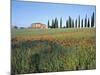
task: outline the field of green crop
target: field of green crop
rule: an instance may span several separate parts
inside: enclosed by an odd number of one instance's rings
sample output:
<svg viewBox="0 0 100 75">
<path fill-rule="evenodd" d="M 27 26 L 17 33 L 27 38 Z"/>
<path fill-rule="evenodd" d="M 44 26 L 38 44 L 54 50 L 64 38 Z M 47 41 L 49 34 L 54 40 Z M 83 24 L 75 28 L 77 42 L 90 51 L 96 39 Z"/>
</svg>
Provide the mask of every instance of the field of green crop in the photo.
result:
<svg viewBox="0 0 100 75">
<path fill-rule="evenodd" d="M 95 69 L 96 67 L 96 29 L 94 28 L 76 29 L 72 29 L 71 28 L 67 29 L 12 29 L 11 34 L 11 49 L 12 47 L 11 54 L 11 62 L 12 74 L 16 74 L 33 73 L 52 72 L 65 71 L 80 70 L 84 70 Z"/>
</svg>

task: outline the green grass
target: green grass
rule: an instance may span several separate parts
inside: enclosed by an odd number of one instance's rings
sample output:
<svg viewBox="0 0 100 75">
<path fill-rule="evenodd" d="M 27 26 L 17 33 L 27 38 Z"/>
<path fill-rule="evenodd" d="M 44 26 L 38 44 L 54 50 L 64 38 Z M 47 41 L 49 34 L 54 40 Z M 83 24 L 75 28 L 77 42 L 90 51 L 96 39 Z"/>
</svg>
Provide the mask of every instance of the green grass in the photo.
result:
<svg viewBox="0 0 100 75">
<path fill-rule="evenodd" d="M 35 35 L 33 36 L 38 35 L 55 35 L 61 33 L 63 33 L 68 32 L 66 33 L 78 32 L 79 34 L 80 31 L 84 33 L 87 32 L 91 32 L 92 30 L 92 32 L 96 30 L 94 28 L 88 29 L 90 28 L 80 29 L 76 29 L 70 28 L 68 29 L 12 29 L 12 37 L 21 36 L 29 36 L 33 35 L 31 36 Z"/>
<path fill-rule="evenodd" d="M 45 72 L 54 72 L 61 71 L 78 70 L 82 70 L 95 69 L 96 67 L 96 33 L 95 28 L 86 28 L 84 29 L 24 29 L 12 30 L 12 43 L 11 47 L 12 47 L 11 53 L 12 51 L 11 66 L 12 70 L 12 74 L 32 73 Z"/>
</svg>

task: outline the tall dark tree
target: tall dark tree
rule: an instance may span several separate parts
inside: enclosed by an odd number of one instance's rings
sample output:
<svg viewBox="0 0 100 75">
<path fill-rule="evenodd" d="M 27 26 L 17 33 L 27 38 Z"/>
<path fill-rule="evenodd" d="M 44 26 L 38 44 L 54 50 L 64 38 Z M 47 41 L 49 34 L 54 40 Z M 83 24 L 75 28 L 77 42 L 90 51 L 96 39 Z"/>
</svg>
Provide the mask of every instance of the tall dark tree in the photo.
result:
<svg viewBox="0 0 100 75">
<path fill-rule="evenodd" d="M 68 24 L 69 22 L 68 26 L 70 29 L 72 25 L 71 24 L 71 17 L 69 15 L 69 17 Z"/>
<path fill-rule="evenodd" d="M 62 18 L 60 18 L 60 28 L 62 28 Z"/>
<path fill-rule="evenodd" d="M 66 20 L 66 28 L 68 28 L 68 20 Z"/>
<path fill-rule="evenodd" d="M 48 27 L 49 28 L 50 28 L 50 24 L 48 19 L 48 25 L 47 23 Z"/>
<path fill-rule="evenodd" d="M 58 28 L 58 20 L 59 19 L 55 18 L 55 28 Z"/>
<path fill-rule="evenodd" d="M 73 28 L 75 24 L 74 22 L 74 18 L 73 20 Z"/>
<path fill-rule="evenodd" d="M 59 28 L 58 22 L 58 18 L 57 21 L 57 28 Z"/>
<path fill-rule="evenodd" d="M 72 23 L 71 26 L 72 24 L 71 28 L 74 28 L 74 20 L 72 20 Z"/>
<path fill-rule="evenodd" d="M 90 27 L 90 22 L 88 17 L 88 22 L 87 27 Z"/>
<path fill-rule="evenodd" d="M 81 28 L 83 28 L 83 18 L 81 21 Z"/>
<path fill-rule="evenodd" d="M 52 24 L 51 28 L 55 28 L 55 23 L 53 19 L 52 20 Z"/>
<path fill-rule="evenodd" d="M 87 27 L 87 14 L 85 18 L 85 22 L 84 25 L 85 23 L 84 27 Z"/>
<path fill-rule="evenodd" d="M 75 28 L 77 28 L 77 18 L 75 21 Z"/>
<path fill-rule="evenodd" d="M 94 11 L 91 17 L 91 27 L 94 27 Z"/>
<path fill-rule="evenodd" d="M 80 28 L 80 16 L 79 14 L 78 21 L 78 28 Z"/>
</svg>

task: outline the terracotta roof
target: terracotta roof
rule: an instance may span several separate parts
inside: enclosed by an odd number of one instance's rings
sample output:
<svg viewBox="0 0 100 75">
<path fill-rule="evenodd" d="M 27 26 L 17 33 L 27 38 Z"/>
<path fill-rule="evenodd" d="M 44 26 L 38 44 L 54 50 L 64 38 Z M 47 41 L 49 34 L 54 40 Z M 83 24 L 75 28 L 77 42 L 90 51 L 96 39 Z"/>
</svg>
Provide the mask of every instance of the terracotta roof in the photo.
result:
<svg viewBox="0 0 100 75">
<path fill-rule="evenodd" d="M 47 26 L 45 24 L 38 22 L 37 23 L 33 23 L 30 25 L 34 26 L 32 25 L 39 24 Z"/>
<path fill-rule="evenodd" d="M 34 24 L 44 24 L 39 22 L 38 22 L 36 23 L 31 23 Z"/>
</svg>

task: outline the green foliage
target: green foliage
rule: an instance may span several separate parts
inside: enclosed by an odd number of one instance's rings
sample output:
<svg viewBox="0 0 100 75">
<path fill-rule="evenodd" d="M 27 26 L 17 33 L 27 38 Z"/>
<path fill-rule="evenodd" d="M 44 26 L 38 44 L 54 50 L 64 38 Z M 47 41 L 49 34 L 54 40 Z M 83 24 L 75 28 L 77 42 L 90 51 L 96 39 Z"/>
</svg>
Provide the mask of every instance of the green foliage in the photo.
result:
<svg viewBox="0 0 100 75">
<path fill-rule="evenodd" d="M 68 20 L 66 20 L 66 28 L 68 28 Z"/>
<path fill-rule="evenodd" d="M 77 18 L 75 21 L 75 28 L 77 28 Z"/>
<path fill-rule="evenodd" d="M 15 39 L 12 38 L 12 42 L 11 47 L 12 47 L 11 54 L 12 52 L 11 61 L 11 72 L 13 75 L 16 74 L 32 73 L 47 72 L 61 71 L 78 70 L 82 70 L 95 69 L 96 67 L 96 53 L 95 36 L 95 29 L 76 29 L 78 30 L 71 29 L 65 30 L 67 29 L 52 29 L 48 31 L 44 30 L 34 30 L 33 33 L 31 33 L 24 32 L 24 33 L 25 34 L 18 35 L 15 37 L 14 37 Z M 40 34 L 36 34 L 40 32 L 44 35 L 48 33 L 49 38 L 50 36 L 54 37 L 49 39 L 44 38 L 35 40 L 36 39 L 31 39 L 32 35 L 34 37 L 38 35 L 38 38 Z M 29 36 L 29 38 L 25 38 L 28 37 L 25 35 L 28 34 Z M 20 36 L 19 39 L 18 40 L 18 36 Z M 28 32 L 30 31 L 29 30 L 27 30 Z M 22 32 L 21 30 L 20 33 Z M 24 31 L 24 29 L 22 30 Z M 64 36 L 63 34 L 64 32 Z M 32 32 L 32 29 L 31 31 Z M 35 32 L 36 31 L 38 32 Z M 25 39 L 22 39 L 23 38 Z"/>
<path fill-rule="evenodd" d="M 83 18 L 80 22 L 80 16 L 79 14 L 78 19 L 75 19 L 77 20 L 72 19 L 70 15 L 69 18 L 65 21 L 66 25 L 64 26 L 62 26 L 62 16 L 60 19 L 60 23 L 58 20 L 57 17 L 54 19 L 52 19 L 52 23 L 50 27 L 49 24 L 49 19 L 47 24 L 49 29 L 49 27 L 52 28 L 59 28 L 58 23 L 59 22 L 60 24 L 60 28 L 74 28 L 72 27 L 78 28 L 76 27 L 81 28 L 83 28 L 83 23 L 85 28 L 90 27 L 90 25 L 91 24 L 91 26 L 92 27 L 94 27 L 95 21 L 95 16 L 94 11 L 92 15 L 90 19 L 89 18 L 88 19 L 87 21 L 87 13 L 84 21 L 84 24 L 83 22 Z M 91 23 L 90 22 L 90 21 L 91 18 Z M 74 21 L 75 21 L 75 25 L 74 22 Z"/>
<path fill-rule="evenodd" d="M 83 29 L 83 18 L 81 21 L 81 26 Z"/>
<path fill-rule="evenodd" d="M 62 18 L 60 18 L 60 28 L 62 28 Z"/>
<path fill-rule="evenodd" d="M 80 15 L 78 18 L 78 28 L 80 28 Z"/>
<path fill-rule="evenodd" d="M 84 22 L 85 25 L 83 26 L 87 27 L 87 14 L 85 18 L 85 24 Z"/>
<path fill-rule="evenodd" d="M 55 27 L 53 28 L 58 28 L 58 20 L 59 19 L 55 18 Z"/>
<path fill-rule="evenodd" d="M 49 28 L 50 28 L 50 24 L 48 19 L 48 25 L 47 23 L 48 27 Z"/>
<path fill-rule="evenodd" d="M 54 21 L 52 18 L 52 24 L 51 28 L 58 28 L 58 19 L 56 17 Z"/>
<path fill-rule="evenodd" d="M 91 27 L 94 27 L 94 11 L 91 17 Z"/>
<path fill-rule="evenodd" d="M 74 28 L 74 20 L 72 20 L 72 26 L 70 27 Z"/>
<path fill-rule="evenodd" d="M 71 20 L 72 22 L 70 15 L 69 18 L 69 20 L 68 24 L 69 22 L 68 26 L 70 29 L 72 25 L 71 24 Z"/>
<path fill-rule="evenodd" d="M 52 24 L 51 28 L 55 28 L 55 23 L 53 19 L 52 20 Z"/>
<path fill-rule="evenodd" d="M 88 22 L 87 27 L 90 27 L 90 22 L 88 17 Z"/>
</svg>

